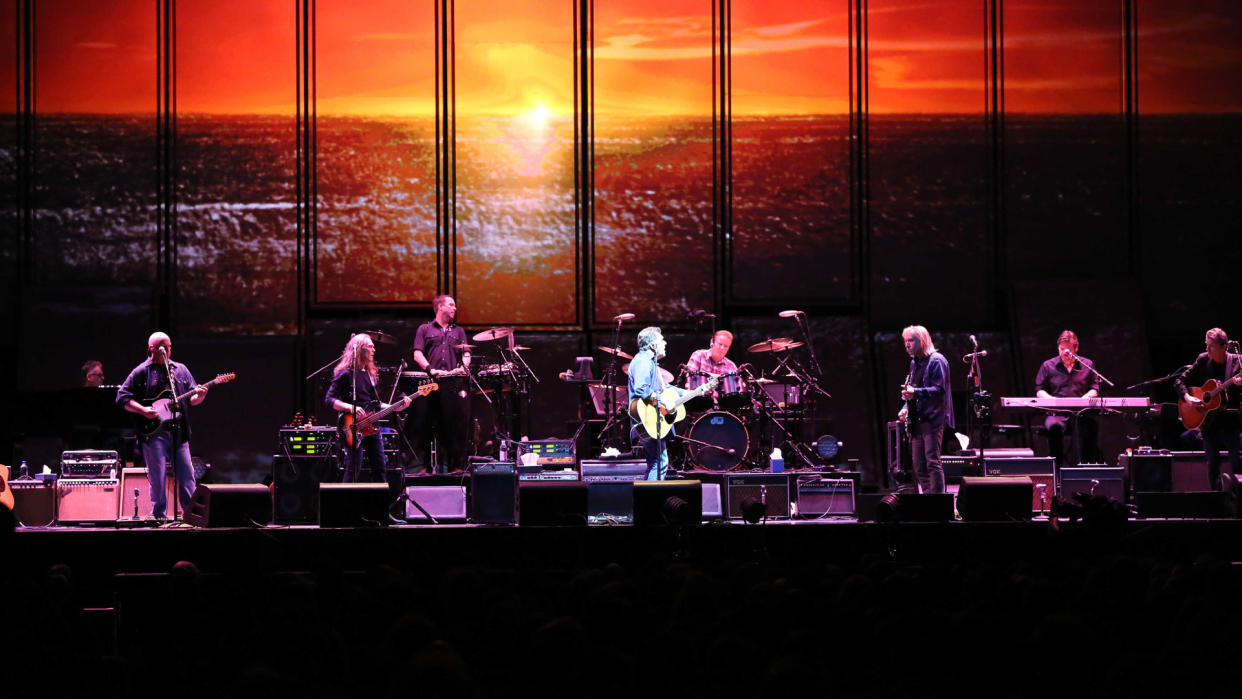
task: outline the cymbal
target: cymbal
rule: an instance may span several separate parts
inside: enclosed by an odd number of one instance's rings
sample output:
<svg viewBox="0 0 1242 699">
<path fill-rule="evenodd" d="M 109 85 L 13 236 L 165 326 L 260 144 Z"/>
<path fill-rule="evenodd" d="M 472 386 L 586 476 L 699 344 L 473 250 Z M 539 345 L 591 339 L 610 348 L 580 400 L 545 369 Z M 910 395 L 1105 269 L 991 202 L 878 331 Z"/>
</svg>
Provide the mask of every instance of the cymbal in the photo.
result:
<svg viewBox="0 0 1242 699">
<path fill-rule="evenodd" d="M 675 377 L 671 372 L 659 366 L 658 369 L 662 378 L 666 384 L 671 384 Z M 622 366 L 622 372 L 628 375 L 628 371 L 631 363 L 627 363 Z"/>
<path fill-rule="evenodd" d="M 519 345 L 516 345 L 509 350 L 513 351 L 528 351 L 532 349 L 531 347 L 523 346 Z"/>
<path fill-rule="evenodd" d="M 772 384 L 777 382 L 772 379 L 766 378 L 761 377 L 761 378 L 752 379 L 752 383 L 763 384 Z"/>
<path fill-rule="evenodd" d="M 473 344 L 464 343 L 462 344 L 458 344 L 453 346 L 454 349 L 471 349 L 477 346 Z"/>
<path fill-rule="evenodd" d="M 472 341 L 483 342 L 494 341 L 503 338 L 508 337 L 513 334 L 512 328 L 494 328 L 478 333 L 472 337 Z"/>
<path fill-rule="evenodd" d="M 607 347 L 603 346 L 599 346 L 598 349 L 606 353 L 617 355 L 625 359 L 633 359 L 633 355 L 627 353 L 616 348 Z"/>
<path fill-rule="evenodd" d="M 795 343 L 791 338 L 783 337 L 766 340 L 749 346 L 747 351 L 756 353 L 760 352 L 777 351 L 782 351 L 790 347 L 799 345 L 802 343 Z"/>
<path fill-rule="evenodd" d="M 396 337 L 390 334 L 377 330 L 361 330 L 354 334 L 366 334 L 370 336 L 375 343 L 392 344 L 398 344 L 398 341 Z"/>
</svg>

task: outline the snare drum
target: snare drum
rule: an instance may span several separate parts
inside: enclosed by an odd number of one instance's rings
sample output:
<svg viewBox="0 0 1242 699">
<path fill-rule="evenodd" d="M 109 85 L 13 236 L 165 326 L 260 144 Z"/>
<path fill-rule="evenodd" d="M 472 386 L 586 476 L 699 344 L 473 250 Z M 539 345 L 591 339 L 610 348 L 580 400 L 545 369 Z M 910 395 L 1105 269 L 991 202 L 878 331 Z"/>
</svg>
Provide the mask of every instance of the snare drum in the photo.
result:
<svg viewBox="0 0 1242 699">
<path fill-rule="evenodd" d="M 750 398 L 744 377 L 739 372 L 731 372 L 721 375 L 719 392 L 720 398 L 720 405 L 727 410 L 740 410 L 750 404 Z"/>
<path fill-rule="evenodd" d="M 710 410 L 713 406 L 711 391 L 706 394 L 695 398 L 685 403 L 686 411 L 695 412 L 700 412 L 706 410 Z M 691 390 L 696 389 L 707 383 L 711 376 L 711 374 L 707 372 L 692 370 L 688 370 L 686 389 Z"/>
</svg>

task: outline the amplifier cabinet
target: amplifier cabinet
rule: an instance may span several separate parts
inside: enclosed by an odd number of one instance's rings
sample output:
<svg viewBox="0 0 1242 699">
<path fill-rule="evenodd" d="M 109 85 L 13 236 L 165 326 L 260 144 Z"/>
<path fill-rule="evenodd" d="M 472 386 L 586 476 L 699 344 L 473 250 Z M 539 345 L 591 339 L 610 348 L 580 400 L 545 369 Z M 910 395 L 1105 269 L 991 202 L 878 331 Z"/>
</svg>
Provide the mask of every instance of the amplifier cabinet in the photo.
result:
<svg viewBox="0 0 1242 699">
<path fill-rule="evenodd" d="M 853 515 L 855 510 L 854 495 L 854 480 L 850 478 L 836 478 L 822 477 L 814 480 L 799 481 L 797 488 L 797 512 L 800 517 L 819 517 L 835 515 Z"/>
<path fill-rule="evenodd" d="M 135 491 L 137 504 L 137 518 L 144 519 L 152 517 L 152 504 L 150 494 L 150 486 L 147 467 L 141 468 L 124 468 L 121 473 L 119 500 L 118 519 L 132 519 L 135 515 Z M 175 494 L 175 479 L 172 469 L 166 469 L 165 490 L 168 515 L 172 513 Z"/>
<path fill-rule="evenodd" d="M 58 515 L 57 522 L 64 524 L 92 523 L 104 521 L 115 522 L 118 518 L 120 485 L 118 480 L 114 478 L 84 479 L 61 478 L 57 482 Z"/>
<path fill-rule="evenodd" d="M 728 504 L 728 517 L 734 519 L 742 518 L 742 502 L 751 497 L 766 503 L 768 517 L 788 517 L 790 504 L 789 479 L 786 474 L 745 473 L 729 474 L 726 481 L 726 496 Z"/>
<path fill-rule="evenodd" d="M 645 479 L 647 474 L 647 468 L 645 459 L 626 459 L 598 460 L 582 459 L 581 464 L 581 479 L 588 482 L 611 481 L 619 481 L 632 482 Z"/>
<path fill-rule="evenodd" d="M 1215 486 L 1209 483 L 1205 452 L 1200 451 L 1175 451 L 1127 454 L 1120 454 L 1117 464 L 1124 469 L 1131 491 L 1166 492 L 1201 492 L 1213 490 Z M 1228 463 L 1228 455 L 1222 452 L 1221 463 Z"/>
<path fill-rule="evenodd" d="M 1073 501 L 1075 494 L 1080 492 L 1109 498 L 1125 503 L 1124 469 L 1120 467 L 1090 466 L 1064 467 L 1060 470 L 1060 492 L 1062 498 Z"/>
<path fill-rule="evenodd" d="M 1051 457 L 1014 457 L 996 458 L 984 455 L 984 475 L 988 477 L 1009 477 L 1028 476 L 1032 482 L 1032 512 L 1046 512 L 1051 506 L 1053 498 L 1057 493 L 1055 473 L 1055 460 Z"/>
<path fill-rule="evenodd" d="M 15 503 L 14 514 L 22 527 L 40 527 L 52 525 L 55 519 L 55 501 L 57 492 L 52 482 L 44 482 L 31 479 L 10 481 Z"/>
<path fill-rule="evenodd" d="M 466 486 L 406 486 L 405 491 L 407 496 L 405 508 L 405 519 L 412 523 L 430 523 L 431 521 L 418 506 L 420 506 L 440 523 L 455 522 L 465 522 L 467 518 L 466 497 Z"/>
</svg>

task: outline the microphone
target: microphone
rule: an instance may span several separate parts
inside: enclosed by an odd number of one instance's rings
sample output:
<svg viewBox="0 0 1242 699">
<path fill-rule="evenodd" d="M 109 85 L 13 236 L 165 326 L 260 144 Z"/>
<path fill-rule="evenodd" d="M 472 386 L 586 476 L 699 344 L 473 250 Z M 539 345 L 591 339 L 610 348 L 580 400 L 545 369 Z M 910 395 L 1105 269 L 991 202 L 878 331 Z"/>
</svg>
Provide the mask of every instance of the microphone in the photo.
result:
<svg viewBox="0 0 1242 699">
<path fill-rule="evenodd" d="M 707 313 L 705 310 L 697 309 L 691 311 L 687 313 L 687 318 L 716 318 L 715 314 Z"/>
<path fill-rule="evenodd" d="M 987 350 L 983 350 L 963 355 L 963 362 L 970 362 L 974 358 L 985 358 L 989 355 Z"/>
<path fill-rule="evenodd" d="M 614 317 L 614 321 L 625 321 L 632 320 L 637 316 L 633 313 L 624 313 Z"/>
<path fill-rule="evenodd" d="M 162 356 L 166 356 L 167 354 L 166 348 L 162 345 L 158 345 L 157 348 L 158 353 Z"/>
<path fill-rule="evenodd" d="M 778 313 L 779 317 L 786 318 L 796 317 L 800 315 L 804 315 L 804 312 L 800 310 L 786 310 Z"/>
<path fill-rule="evenodd" d="M 974 336 L 973 334 L 969 336 L 970 341 L 974 347 L 978 348 L 978 344 L 975 334 Z"/>
</svg>

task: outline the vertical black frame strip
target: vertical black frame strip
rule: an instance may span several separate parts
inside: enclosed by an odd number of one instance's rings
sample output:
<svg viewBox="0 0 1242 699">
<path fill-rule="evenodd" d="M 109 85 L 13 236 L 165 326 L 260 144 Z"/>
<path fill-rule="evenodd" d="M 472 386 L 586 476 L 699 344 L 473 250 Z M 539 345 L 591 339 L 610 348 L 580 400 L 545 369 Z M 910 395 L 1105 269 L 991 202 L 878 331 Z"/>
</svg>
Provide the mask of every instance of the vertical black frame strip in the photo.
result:
<svg viewBox="0 0 1242 699">
<path fill-rule="evenodd" d="M 16 93 L 15 97 L 17 124 L 16 144 L 18 190 L 16 194 L 18 239 L 16 252 L 17 278 L 17 291 L 16 300 L 21 308 L 23 287 L 32 280 L 34 265 L 34 230 L 33 219 L 34 197 L 34 177 L 33 156 L 35 145 L 34 119 L 36 111 L 34 5 L 33 0 L 19 0 L 15 4 Z"/>
<path fill-rule="evenodd" d="M 1140 118 L 1138 96 L 1138 0 L 1123 0 L 1123 108 L 1126 132 L 1126 227 L 1130 251 L 1129 270 L 1131 276 L 1141 280 L 1141 229 L 1139 162 L 1139 122 Z"/>
<path fill-rule="evenodd" d="M 155 308 L 157 325 L 172 331 L 176 320 L 177 291 L 177 228 L 176 203 L 177 199 L 176 146 L 176 0 L 162 0 L 159 6 L 157 28 L 157 71 L 161 87 L 157 95 L 157 136 L 159 187 L 158 204 L 159 257 Z"/>
</svg>

